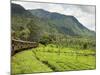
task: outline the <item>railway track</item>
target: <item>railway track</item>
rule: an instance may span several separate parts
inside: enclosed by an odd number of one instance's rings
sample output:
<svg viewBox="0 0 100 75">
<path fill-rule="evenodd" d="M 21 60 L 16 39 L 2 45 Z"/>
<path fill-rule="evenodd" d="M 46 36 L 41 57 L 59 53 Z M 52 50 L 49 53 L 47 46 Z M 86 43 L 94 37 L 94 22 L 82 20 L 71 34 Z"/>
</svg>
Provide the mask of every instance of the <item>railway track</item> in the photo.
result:
<svg viewBox="0 0 100 75">
<path fill-rule="evenodd" d="M 12 39 L 11 47 L 12 47 L 11 51 L 11 55 L 15 55 L 14 54 L 19 52 L 25 50 L 33 48 L 36 48 L 38 45 L 38 43 L 36 42 L 24 41 L 20 40 Z"/>
</svg>

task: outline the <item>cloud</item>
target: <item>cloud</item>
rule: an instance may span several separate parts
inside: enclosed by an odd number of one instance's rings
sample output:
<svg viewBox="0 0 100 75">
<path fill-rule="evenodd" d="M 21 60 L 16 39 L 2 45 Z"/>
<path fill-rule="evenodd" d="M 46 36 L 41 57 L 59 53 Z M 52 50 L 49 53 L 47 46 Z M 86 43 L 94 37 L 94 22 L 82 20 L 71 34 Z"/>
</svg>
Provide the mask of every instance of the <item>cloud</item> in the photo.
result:
<svg viewBox="0 0 100 75">
<path fill-rule="evenodd" d="M 76 17 L 80 23 L 81 23 L 86 27 L 89 29 L 96 31 L 95 30 L 95 6 L 91 6 L 87 5 L 88 6 L 84 5 L 77 5 L 63 4 L 55 4 L 51 3 L 53 4 L 49 3 L 45 3 L 31 2 L 23 2 L 17 1 L 13 1 L 11 2 L 16 3 L 21 5 L 26 9 L 42 9 L 52 12 L 56 12 L 67 15 L 72 15 Z"/>
</svg>

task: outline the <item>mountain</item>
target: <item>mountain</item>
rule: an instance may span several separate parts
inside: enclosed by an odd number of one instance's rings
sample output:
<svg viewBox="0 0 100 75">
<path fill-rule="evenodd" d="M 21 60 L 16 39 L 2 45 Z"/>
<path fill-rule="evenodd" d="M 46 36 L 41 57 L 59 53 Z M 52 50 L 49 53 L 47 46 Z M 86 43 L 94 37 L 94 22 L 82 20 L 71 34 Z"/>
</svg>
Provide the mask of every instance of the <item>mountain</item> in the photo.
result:
<svg viewBox="0 0 100 75">
<path fill-rule="evenodd" d="M 54 11 L 54 13 L 41 9 L 35 9 L 33 10 L 28 10 L 33 14 L 31 15 L 36 16 L 41 19 L 48 22 L 50 24 L 57 29 L 58 33 L 59 32 L 73 36 L 76 35 L 80 35 L 78 36 L 82 35 L 85 36 L 83 35 L 88 36 L 94 36 L 95 34 L 95 32 L 90 30 L 81 24 L 74 16 L 64 15 L 59 13 L 55 13 Z"/>
<path fill-rule="evenodd" d="M 13 3 L 11 3 L 11 15 L 14 16 L 12 15 L 16 16 L 14 15 L 24 16 L 31 17 L 32 15 L 29 11 L 25 10 L 24 7 L 21 6 L 21 5 Z"/>
<path fill-rule="evenodd" d="M 34 10 L 29 10 L 32 14 L 40 18 L 49 19 L 59 19 L 67 17 L 65 15 L 54 12 L 54 13 L 47 11 L 43 9 L 32 9 Z"/>
<path fill-rule="evenodd" d="M 40 38 L 43 36 L 48 35 L 56 35 L 71 36 L 81 36 L 84 37 L 82 36 L 86 37 L 88 36 L 92 37 L 90 36 L 95 36 L 95 32 L 90 30 L 82 25 L 74 16 L 69 16 L 58 13 L 52 13 L 48 11 L 42 9 L 26 10 L 25 8 L 18 4 L 11 3 L 11 10 L 12 16 L 11 14 L 12 20 L 12 29 L 13 37 L 16 37 L 16 39 L 28 40 L 32 41 L 33 39 L 37 40 L 35 39 Z"/>
</svg>

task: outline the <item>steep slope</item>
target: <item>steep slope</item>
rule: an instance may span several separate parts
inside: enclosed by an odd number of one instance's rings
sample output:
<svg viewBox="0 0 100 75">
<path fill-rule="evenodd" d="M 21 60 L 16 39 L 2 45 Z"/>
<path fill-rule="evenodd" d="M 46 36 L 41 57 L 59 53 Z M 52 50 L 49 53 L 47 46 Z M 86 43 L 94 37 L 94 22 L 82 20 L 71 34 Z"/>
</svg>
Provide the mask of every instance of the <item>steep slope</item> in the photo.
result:
<svg viewBox="0 0 100 75">
<path fill-rule="evenodd" d="M 33 10 L 29 10 L 33 15 L 38 17 L 39 18 L 43 19 L 43 20 L 48 22 L 51 26 L 56 28 L 58 32 L 69 35 L 73 36 L 77 36 L 77 35 L 81 36 L 85 36 L 83 35 L 88 36 L 94 36 L 95 34 L 95 32 L 90 30 L 85 27 L 73 16 L 71 16 L 67 15 L 67 16 L 62 14 L 56 13 L 52 13 L 42 9 L 37 9 Z"/>
<path fill-rule="evenodd" d="M 11 15 L 14 16 L 18 16 L 16 15 L 21 16 L 31 17 L 32 15 L 29 11 L 25 10 L 24 7 L 21 6 L 21 5 L 13 3 L 11 3 Z"/>
<path fill-rule="evenodd" d="M 34 23 L 40 20 L 38 18 L 34 16 L 28 11 L 23 7 L 20 5 L 12 3 L 11 6 L 11 13 L 12 11 L 11 15 L 12 13 L 11 18 L 11 22 L 12 26 L 11 24 L 12 33 L 11 31 L 12 35 L 12 38 L 15 39 L 21 40 L 32 41 L 37 41 L 38 40 L 38 36 L 41 34 L 39 33 L 40 31 L 39 32 L 40 29 L 36 23 Z"/>
<path fill-rule="evenodd" d="M 43 37 L 43 36 L 47 36 L 51 35 L 55 36 L 56 33 L 56 35 L 67 36 L 83 36 L 81 37 L 85 36 L 83 37 L 90 36 L 94 36 L 95 34 L 95 32 L 90 30 L 85 27 L 73 16 L 68 16 L 61 14 L 57 13 L 53 13 L 46 11 L 42 9 L 31 10 L 27 10 L 23 7 L 20 5 L 12 3 L 11 5 L 12 19 L 12 26 L 11 24 L 12 30 L 12 35 L 13 39 L 15 36 L 15 39 L 19 39 L 31 41 L 35 40 L 35 41 Z"/>
</svg>

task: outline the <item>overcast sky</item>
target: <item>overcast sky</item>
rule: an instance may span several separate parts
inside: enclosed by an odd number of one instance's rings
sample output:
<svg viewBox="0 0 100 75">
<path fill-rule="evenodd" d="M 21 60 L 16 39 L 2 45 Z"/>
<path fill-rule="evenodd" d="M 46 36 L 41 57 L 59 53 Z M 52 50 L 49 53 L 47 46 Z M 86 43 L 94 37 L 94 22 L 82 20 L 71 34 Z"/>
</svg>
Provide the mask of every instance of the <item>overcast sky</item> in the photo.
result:
<svg viewBox="0 0 100 75">
<path fill-rule="evenodd" d="M 29 2 L 25 2 L 13 1 L 11 2 L 16 3 L 21 5 L 26 9 L 42 9 L 52 12 L 56 12 L 67 15 L 72 15 L 76 17 L 79 21 L 80 22 L 86 27 L 89 29 L 96 31 L 95 30 L 95 6 L 91 6 L 81 5 L 75 5 L 61 4 L 57 4 L 47 3 L 43 3 Z"/>
</svg>

